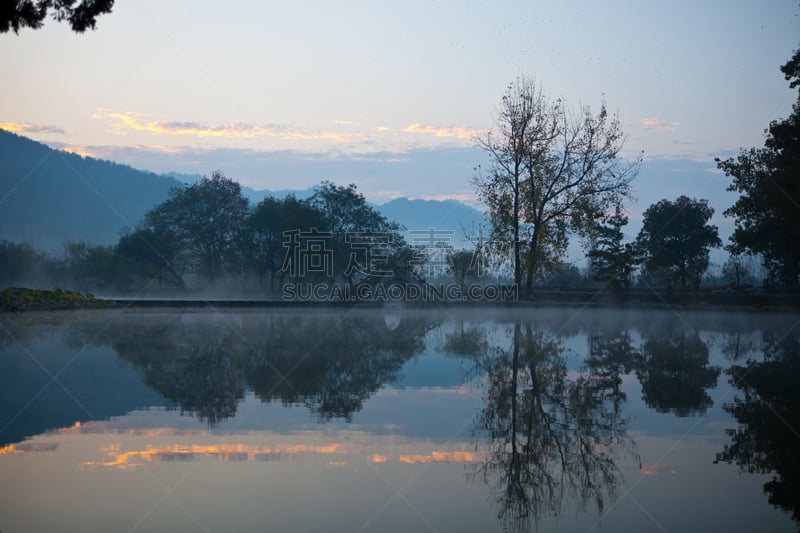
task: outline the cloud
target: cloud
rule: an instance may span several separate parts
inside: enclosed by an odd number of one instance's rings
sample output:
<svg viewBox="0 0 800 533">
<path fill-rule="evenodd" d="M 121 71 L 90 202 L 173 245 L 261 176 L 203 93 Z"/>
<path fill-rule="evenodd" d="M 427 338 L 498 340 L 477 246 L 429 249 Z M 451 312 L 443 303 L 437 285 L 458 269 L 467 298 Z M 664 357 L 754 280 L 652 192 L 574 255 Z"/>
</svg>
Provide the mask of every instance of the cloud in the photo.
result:
<svg viewBox="0 0 800 533">
<path fill-rule="evenodd" d="M 24 133 L 28 134 L 43 133 L 59 134 L 61 135 L 65 134 L 64 130 L 54 125 L 49 125 L 30 123 L 26 122 L 22 123 L 8 122 L 0 122 L 0 129 L 1 129 L 15 133 Z"/>
<path fill-rule="evenodd" d="M 648 117 L 641 120 L 640 125 L 642 127 L 645 129 L 654 129 L 672 131 L 678 128 L 680 124 L 679 122 L 672 122 L 666 123 L 662 121 L 656 117 Z"/>
<path fill-rule="evenodd" d="M 112 131 L 123 134 L 128 130 L 147 132 L 156 134 L 175 135 L 187 135 L 201 137 L 243 138 L 266 137 L 277 137 L 284 134 L 280 126 L 273 126 L 267 127 L 244 123 L 231 123 L 219 125 L 208 125 L 196 122 L 186 121 L 149 121 L 143 120 L 147 115 L 134 112 L 116 112 L 100 111 L 93 114 L 92 118 L 100 120 L 113 120 Z"/>
<path fill-rule="evenodd" d="M 61 151 L 86 157 L 111 160 L 118 162 L 125 162 L 130 164 L 129 157 L 121 154 L 137 154 L 145 156 L 148 154 L 175 154 L 204 152 L 210 150 L 204 147 L 190 146 L 178 146 L 147 144 L 140 144 L 125 146 L 119 146 L 107 145 L 103 146 L 91 145 L 85 145 L 57 142 L 47 142 L 50 147 Z"/>
<path fill-rule="evenodd" d="M 73 154 L 78 155 L 82 157 L 90 157 L 98 159 L 102 157 L 87 146 L 75 145 L 64 145 L 59 149 L 64 152 Z"/>
<path fill-rule="evenodd" d="M 348 453 L 352 449 L 351 445 L 334 443 L 320 446 L 304 444 L 291 445 L 282 447 L 256 446 L 241 443 L 204 445 L 200 444 L 149 446 L 141 450 L 121 451 L 119 444 L 113 444 L 100 450 L 106 454 L 106 460 L 98 461 L 86 461 L 84 465 L 116 468 L 124 470 L 134 470 L 145 462 L 185 460 L 191 460 L 203 457 L 213 457 L 223 461 L 256 461 L 291 460 L 300 455 L 327 455 Z"/>
<path fill-rule="evenodd" d="M 430 134 L 436 137 L 450 137 L 462 139 L 472 139 L 480 133 L 480 130 L 461 126 L 449 127 L 438 127 L 414 123 L 406 127 L 403 131 L 407 133 L 413 133 Z"/>
<path fill-rule="evenodd" d="M 260 138 L 268 138 L 291 141 L 331 141 L 335 143 L 362 143 L 368 140 L 364 133 L 326 130 L 315 130 L 303 131 L 297 128 L 275 124 L 267 125 L 244 123 L 208 124 L 190 121 L 160 121 L 146 120 L 149 115 L 136 112 L 116 112 L 100 110 L 91 116 L 96 119 L 113 121 L 111 128 L 112 133 L 123 135 L 130 131 L 150 133 L 157 135 L 191 136 L 201 138 L 251 139 Z M 350 125 L 352 121 L 333 121 L 340 125 Z"/>
<path fill-rule="evenodd" d="M 401 463 L 473 463 L 477 462 L 481 459 L 474 453 L 466 451 L 445 452 L 441 451 L 434 451 L 428 454 L 402 455 L 398 458 Z"/>
</svg>

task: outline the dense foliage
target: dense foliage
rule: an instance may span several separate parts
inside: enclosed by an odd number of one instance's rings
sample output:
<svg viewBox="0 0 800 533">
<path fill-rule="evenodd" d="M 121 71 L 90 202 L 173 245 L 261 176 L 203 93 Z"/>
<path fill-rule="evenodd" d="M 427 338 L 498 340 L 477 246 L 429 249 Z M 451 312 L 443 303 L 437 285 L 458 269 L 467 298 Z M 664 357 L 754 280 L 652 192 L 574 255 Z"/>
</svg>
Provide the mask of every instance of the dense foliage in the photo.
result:
<svg viewBox="0 0 800 533">
<path fill-rule="evenodd" d="M 49 11 L 54 20 L 61 21 L 67 20 L 74 32 L 82 33 L 89 29 L 95 29 L 96 19 L 99 15 L 111 12 L 115 0 L 80 0 L 76 4 L 76 0 L 9 0 L 0 4 L 0 33 L 5 33 L 12 29 L 16 34 L 21 29 L 27 27 L 34 29 L 40 29 Z"/>
<path fill-rule="evenodd" d="M 684 289 L 690 284 L 698 289 L 702 276 L 709 266 L 709 248 L 721 246 L 716 226 L 708 224 L 714 211 L 705 200 L 691 199 L 685 196 L 681 196 L 674 201 L 662 200 L 650 206 L 644 213 L 643 224 L 636 241 L 637 250 L 646 272 L 650 274 L 664 274 L 668 280 L 679 282 Z"/>
<path fill-rule="evenodd" d="M 800 172 L 800 93 L 791 113 L 786 119 L 773 121 L 767 130 L 763 148 L 751 148 L 743 151 L 735 158 L 730 158 L 724 161 L 717 159 L 718 167 L 734 179 L 728 190 L 741 193 L 740 199 L 724 213 L 736 218 L 736 227 L 731 239 L 731 250 L 735 253 L 745 252 L 762 254 L 772 274 L 786 285 L 797 285 L 800 274 Z M 800 49 L 781 69 L 791 88 L 800 88 Z"/>
</svg>

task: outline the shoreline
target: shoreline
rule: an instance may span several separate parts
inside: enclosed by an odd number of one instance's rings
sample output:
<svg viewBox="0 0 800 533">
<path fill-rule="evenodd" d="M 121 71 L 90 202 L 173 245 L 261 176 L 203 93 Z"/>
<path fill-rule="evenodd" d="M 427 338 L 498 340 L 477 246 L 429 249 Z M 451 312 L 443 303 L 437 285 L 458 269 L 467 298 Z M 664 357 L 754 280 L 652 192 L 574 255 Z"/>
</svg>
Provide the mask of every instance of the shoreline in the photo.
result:
<svg viewBox="0 0 800 533">
<path fill-rule="evenodd" d="M 671 309 L 735 311 L 772 311 L 783 312 L 800 311 L 800 293 L 697 293 L 635 292 L 617 296 L 603 292 L 574 290 L 558 291 L 536 291 L 531 299 L 481 300 L 463 300 L 437 299 L 412 301 L 395 299 L 361 300 L 296 300 L 268 298 L 226 298 L 102 297 L 59 289 L 47 290 L 20 288 L 9 288 L 0 292 L 0 313 L 91 309 L 148 308 L 226 308 L 258 309 L 291 308 L 309 309 L 322 308 L 354 308 L 377 309 L 397 307 L 407 309 L 456 308 L 515 308 L 520 309 L 543 308 L 586 308 L 630 310 L 641 309 Z"/>
</svg>

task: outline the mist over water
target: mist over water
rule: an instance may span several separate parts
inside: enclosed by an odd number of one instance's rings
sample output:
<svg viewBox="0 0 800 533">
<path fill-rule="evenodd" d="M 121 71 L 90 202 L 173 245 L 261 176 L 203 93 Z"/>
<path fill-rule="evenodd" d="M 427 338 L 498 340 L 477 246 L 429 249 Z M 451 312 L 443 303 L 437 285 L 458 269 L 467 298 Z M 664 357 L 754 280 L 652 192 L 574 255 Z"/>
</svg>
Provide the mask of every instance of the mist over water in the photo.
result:
<svg viewBox="0 0 800 533">
<path fill-rule="evenodd" d="M 800 418 L 795 397 L 800 341 L 797 314 L 638 310 L 534 309 L 411 309 L 392 304 L 382 309 L 124 309 L 0 315 L 0 514 L 13 529 L 83 529 L 94 523 L 127 530 L 142 519 L 146 529 L 182 529 L 199 522 L 206 528 L 263 529 L 264 524 L 287 530 L 314 528 L 323 514 L 330 530 L 410 530 L 428 522 L 438 530 L 588 530 L 599 522 L 614 531 L 642 531 L 659 524 L 669 531 L 702 529 L 793 531 L 797 499 L 791 488 L 799 477 L 790 460 L 796 448 L 791 429 Z M 165 503 L 151 476 L 173 480 L 178 507 Z M 20 511 L 33 493 L 48 508 L 48 515 Z"/>
</svg>

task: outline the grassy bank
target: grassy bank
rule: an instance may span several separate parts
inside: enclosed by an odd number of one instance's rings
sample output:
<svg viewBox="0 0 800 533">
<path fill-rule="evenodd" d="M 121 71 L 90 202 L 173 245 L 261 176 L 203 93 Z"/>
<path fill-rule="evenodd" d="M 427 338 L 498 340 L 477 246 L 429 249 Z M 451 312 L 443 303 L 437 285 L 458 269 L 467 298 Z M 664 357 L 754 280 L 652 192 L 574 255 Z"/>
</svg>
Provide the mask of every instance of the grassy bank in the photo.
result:
<svg viewBox="0 0 800 533">
<path fill-rule="evenodd" d="M 104 308 L 114 306 L 113 302 L 97 299 L 91 294 L 59 289 L 49 290 L 42 290 L 27 288 L 10 287 L 0 291 L 0 312 L 16 312 L 46 310 L 83 309 Z"/>
</svg>

